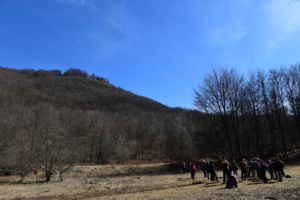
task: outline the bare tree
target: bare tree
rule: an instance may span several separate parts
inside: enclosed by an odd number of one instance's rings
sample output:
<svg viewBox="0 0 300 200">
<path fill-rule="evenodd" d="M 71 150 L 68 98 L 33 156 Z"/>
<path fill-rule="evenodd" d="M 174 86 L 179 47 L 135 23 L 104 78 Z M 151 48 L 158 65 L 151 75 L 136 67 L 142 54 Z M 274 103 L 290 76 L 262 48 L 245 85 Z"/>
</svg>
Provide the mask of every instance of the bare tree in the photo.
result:
<svg viewBox="0 0 300 200">
<path fill-rule="evenodd" d="M 219 72 L 214 72 L 206 78 L 204 80 L 204 85 L 200 86 L 195 92 L 195 104 L 198 109 L 207 113 L 215 114 L 219 116 L 220 122 L 222 124 L 224 132 L 226 144 L 226 151 L 229 151 L 229 155 L 232 157 L 236 151 L 239 155 L 241 154 L 239 132 L 238 134 L 239 118 L 238 120 L 240 105 L 240 96 L 242 91 L 241 87 L 243 80 L 243 78 L 233 70 L 223 70 Z M 231 131 L 234 133 L 232 135 Z M 235 146 L 232 144 L 235 143 Z"/>
<path fill-rule="evenodd" d="M 279 135 L 283 152 L 286 153 L 288 148 L 287 145 L 285 129 L 284 124 L 286 124 L 287 109 L 286 106 L 286 97 L 284 85 L 284 74 L 283 70 L 271 70 L 269 75 L 270 87 L 270 105 L 271 111 L 273 115 L 273 122 L 275 125 L 276 130 Z"/>
<path fill-rule="evenodd" d="M 300 65 L 294 65 L 287 69 L 286 70 L 284 78 L 285 84 L 286 93 L 286 97 L 288 102 L 290 112 L 288 112 L 292 114 L 294 120 L 294 124 L 298 134 L 298 136 L 294 137 L 294 141 L 295 141 L 299 140 L 300 136 L 300 122 L 299 124 L 300 116 Z"/>
</svg>

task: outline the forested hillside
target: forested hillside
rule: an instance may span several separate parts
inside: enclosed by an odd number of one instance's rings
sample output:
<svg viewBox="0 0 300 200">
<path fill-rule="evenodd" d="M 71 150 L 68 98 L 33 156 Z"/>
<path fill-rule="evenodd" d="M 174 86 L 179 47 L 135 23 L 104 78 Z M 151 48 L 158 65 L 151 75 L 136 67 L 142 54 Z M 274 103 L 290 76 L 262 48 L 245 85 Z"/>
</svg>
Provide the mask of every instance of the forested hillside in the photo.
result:
<svg viewBox="0 0 300 200">
<path fill-rule="evenodd" d="M 48 71 L 42 70 L 17 70 L 5 68 L 0 68 L 0 151 L 1 167 L 12 168 L 21 176 L 25 176 L 35 168 L 42 168 L 49 180 L 54 170 L 63 172 L 74 163 L 94 163 L 99 164 L 115 162 L 122 163 L 132 160 L 171 160 L 198 159 L 205 156 L 227 156 L 231 158 L 240 158 L 244 156 L 265 155 L 274 155 L 278 153 L 285 153 L 295 148 L 299 143 L 299 102 L 300 70 L 299 66 L 293 66 L 288 69 L 254 74 L 246 78 L 232 70 L 226 70 L 213 73 L 204 80 L 196 91 L 195 104 L 200 111 L 168 107 L 145 97 L 138 96 L 115 86 L 104 78 L 91 75 L 77 69 L 71 69 L 64 72 L 57 70 Z"/>
<path fill-rule="evenodd" d="M 50 168 L 63 166 L 67 163 L 91 163 L 124 162 L 131 160 L 151 160 L 192 158 L 199 152 L 193 142 L 197 133 L 201 128 L 201 120 L 202 114 L 196 111 L 171 108 L 147 98 L 136 95 L 115 86 L 105 79 L 91 75 L 77 69 L 71 69 L 65 72 L 57 70 L 48 71 L 40 70 L 17 70 L 5 68 L 0 68 L 0 111 L 1 119 L 0 124 L 1 144 L 1 166 L 6 167 L 13 167 L 19 169 L 20 173 L 25 173 L 26 169 L 30 169 L 34 166 L 46 166 Z"/>
</svg>

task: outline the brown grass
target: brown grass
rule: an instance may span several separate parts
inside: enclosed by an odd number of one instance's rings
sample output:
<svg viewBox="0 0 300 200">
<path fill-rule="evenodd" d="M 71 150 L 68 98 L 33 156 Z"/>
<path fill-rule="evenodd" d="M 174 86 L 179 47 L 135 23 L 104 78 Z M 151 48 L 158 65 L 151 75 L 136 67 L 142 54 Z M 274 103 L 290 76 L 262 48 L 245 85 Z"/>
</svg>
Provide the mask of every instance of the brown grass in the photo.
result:
<svg viewBox="0 0 300 200">
<path fill-rule="evenodd" d="M 11 177 L 2 177 L 0 188 L 0 199 L 10 200 L 14 199 L 39 200 L 45 200 L 62 199 L 67 200 L 76 199 L 80 200 L 87 199 L 94 200 L 99 199 L 113 199 L 117 200 L 130 199 L 145 199 L 149 200 L 158 199 L 173 199 L 188 200 L 201 199 L 205 200 L 212 199 L 229 200 L 242 199 L 246 200 L 259 199 L 295 199 L 300 200 L 300 170 L 300 166 L 292 166 L 287 169 L 286 172 L 295 176 L 290 179 L 284 179 L 284 182 L 274 182 L 271 184 L 264 184 L 254 181 L 246 181 L 239 184 L 239 188 L 230 190 L 224 189 L 224 185 L 217 183 L 212 183 L 202 178 L 202 173 L 197 173 L 198 179 L 193 183 L 187 174 L 167 175 L 169 174 L 153 175 L 143 175 L 127 176 L 126 174 L 134 170 L 142 175 L 145 169 L 148 172 L 161 165 L 150 164 L 151 165 L 113 166 L 77 166 L 68 176 L 64 182 L 58 182 L 54 181 L 46 184 L 15 184 L 5 183 L 4 180 L 13 178 Z M 115 175 L 109 178 L 109 174 Z M 116 176 L 118 174 L 123 176 Z M 197 185 L 201 181 L 202 183 Z"/>
</svg>

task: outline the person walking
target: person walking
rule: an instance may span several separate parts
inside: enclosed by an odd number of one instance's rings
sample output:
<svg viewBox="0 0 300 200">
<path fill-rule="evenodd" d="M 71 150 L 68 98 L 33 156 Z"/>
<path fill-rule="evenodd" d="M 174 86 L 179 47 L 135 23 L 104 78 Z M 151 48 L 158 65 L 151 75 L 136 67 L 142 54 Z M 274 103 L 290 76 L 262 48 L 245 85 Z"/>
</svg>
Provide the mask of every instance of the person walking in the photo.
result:
<svg viewBox="0 0 300 200">
<path fill-rule="evenodd" d="M 214 165 L 213 161 L 209 161 L 208 164 L 208 171 L 210 175 L 210 180 L 213 181 L 217 181 L 218 183 L 218 178 L 216 173 L 215 164 Z"/>
<path fill-rule="evenodd" d="M 223 172 L 223 184 L 225 184 L 228 177 L 229 177 L 230 173 L 229 165 L 229 161 L 225 159 L 223 159 L 221 163 L 221 167 Z"/>
<path fill-rule="evenodd" d="M 245 158 L 243 159 L 242 160 L 240 164 L 241 174 L 241 178 L 242 180 L 246 180 L 246 179 L 248 176 L 248 162 Z"/>
<path fill-rule="evenodd" d="M 194 181 L 196 174 L 197 168 L 195 163 L 192 163 L 191 166 L 191 171 L 190 169 L 191 175 L 191 179 Z"/>
</svg>

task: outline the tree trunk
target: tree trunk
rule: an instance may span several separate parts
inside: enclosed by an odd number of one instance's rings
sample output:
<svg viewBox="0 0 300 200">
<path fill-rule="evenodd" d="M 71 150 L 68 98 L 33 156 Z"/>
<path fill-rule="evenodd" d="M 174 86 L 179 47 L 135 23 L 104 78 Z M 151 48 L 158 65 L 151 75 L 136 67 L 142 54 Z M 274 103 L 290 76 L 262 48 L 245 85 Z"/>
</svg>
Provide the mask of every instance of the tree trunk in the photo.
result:
<svg viewBox="0 0 300 200">
<path fill-rule="evenodd" d="M 50 182 L 52 175 L 52 173 L 50 172 L 46 172 L 45 174 L 46 178 L 45 182 L 46 180 L 46 182 Z"/>
<path fill-rule="evenodd" d="M 225 133 L 225 137 L 229 152 L 230 158 L 231 159 L 232 159 L 234 155 L 233 151 L 234 152 L 232 143 L 229 131 L 229 126 L 227 118 L 227 116 L 223 116 L 222 122 L 224 129 Z"/>
</svg>

